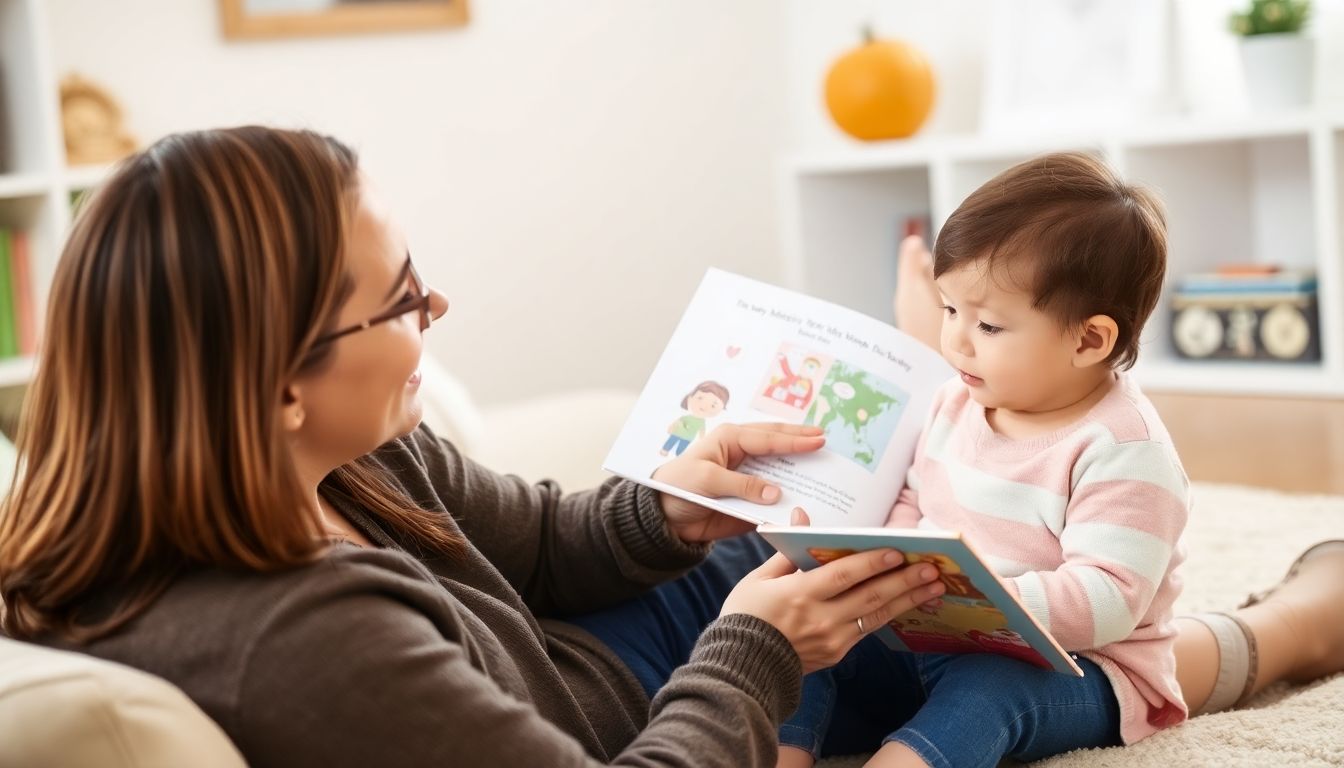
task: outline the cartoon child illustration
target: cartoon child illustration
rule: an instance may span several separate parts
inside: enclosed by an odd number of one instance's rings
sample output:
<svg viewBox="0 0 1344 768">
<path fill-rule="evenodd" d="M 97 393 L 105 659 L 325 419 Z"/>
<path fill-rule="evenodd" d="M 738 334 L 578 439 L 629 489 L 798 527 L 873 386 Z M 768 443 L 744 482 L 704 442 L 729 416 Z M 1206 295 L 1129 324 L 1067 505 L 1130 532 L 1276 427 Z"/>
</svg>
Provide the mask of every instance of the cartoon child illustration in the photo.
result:
<svg viewBox="0 0 1344 768">
<path fill-rule="evenodd" d="M 729 392 L 727 388 L 715 381 L 704 381 L 697 385 L 681 402 L 681 407 L 690 412 L 668 425 L 669 436 L 659 453 L 664 457 L 674 450 L 679 457 L 693 440 L 703 436 L 707 419 L 714 417 L 723 411 L 729 400 Z"/>
<path fill-rule="evenodd" d="M 798 373 L 794 373 L 785 354 L 781 353 L 776 359 L 783 376 L 773 379 L 764 394 L 768 397 L 798 409 L 806 409 L 812 400 L 814 384 L 823 363 L 817 358 L 812 356 L 804 357 Z"/>
<path fill-rule="evenodd" d="M 946 595 L 981 601 L 987 600 L 986 596 L 978 589 L 974 585 L 970 577 L 965 575 L 954 560 L 947 556 L 940 553 L 925 553 L 907 553 L 906 559 L 908 563 L 923 562 L 931 562 L 939 569 L 940 579 L 946 588 Z"/>
</svg>

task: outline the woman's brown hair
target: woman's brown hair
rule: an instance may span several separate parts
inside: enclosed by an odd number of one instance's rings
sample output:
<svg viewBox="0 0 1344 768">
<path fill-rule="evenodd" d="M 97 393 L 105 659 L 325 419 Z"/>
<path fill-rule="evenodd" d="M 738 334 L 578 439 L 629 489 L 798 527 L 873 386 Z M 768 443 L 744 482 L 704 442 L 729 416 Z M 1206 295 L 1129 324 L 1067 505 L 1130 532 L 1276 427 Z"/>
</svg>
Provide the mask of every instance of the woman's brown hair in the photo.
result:
<svg viewBox="0 0 1344 768">
<path fill-rule="evenodd" d="M 1110 316 L 1118 325 L 1118 339 L 1107 363 L 1122 369 L 1132 366 L 1139 352 L 1141 330 L 1157 304 L 1166 272 L 1167 236 L 1164 210 L 1158 198 L 1143 187 L 1127 184 L 1101 161 L 1085 153 L 1047 154 L 1015 165 L 979 187 L 953 212 L 939 232 L 934 249 L 934 270 L 936 277 L 963 264 L 981 263 L 986 274 L 1008 272 L 1010 282 L 1031 292 L 1036 308 L 1054 317 L 1065 328 L 1075 328 L 1092 315 Z"/>
<path fill-rule="evenodd" d="M 329 328 L 351 287 L 344 259 L 347 224 L 359 183 L 355 152 L 334 139 L 310 132 L 246 127 L 172 135 L 127 160 L 80 209 L 53 279 L 39 364 L 25 401 L 17 442 L 20 458 L 12 491 L 0 508 L 0 587 L 4 631 L 19 638 L 55 633 L 79 640 L 106 634 L 143 611 L 183 568 L 199 565 L 266 572 L 311 562 L 325 551 L 320 518 L 301 486 L 279 418 L 286 385 L 298 374 L 323 365 L 330 348 L 314 343 Z M 430 551 L 451 555 L 461 546 L 458 536 L 394 491 L 365 459 L 338 469 L 326 482 L 409 540 Z"/>
</svg>

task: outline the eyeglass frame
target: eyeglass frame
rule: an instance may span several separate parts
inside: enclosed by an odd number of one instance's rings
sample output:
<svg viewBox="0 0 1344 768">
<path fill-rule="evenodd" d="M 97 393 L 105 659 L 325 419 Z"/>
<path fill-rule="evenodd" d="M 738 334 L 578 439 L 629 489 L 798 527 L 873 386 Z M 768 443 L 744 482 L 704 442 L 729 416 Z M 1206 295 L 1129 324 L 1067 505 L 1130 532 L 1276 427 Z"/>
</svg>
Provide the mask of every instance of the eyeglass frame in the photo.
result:
<svg viewBox="0 0 1344 768">
<path fill-rule="evenodd" d="M 428 330 L 432 322 L 431 295 L 429 287 L 423 280 L 414 266 L 411 256 L 408 252 L 404 268 L 411 280 L 417 294 L 399 301 L 385 311 L 361 322 L 323 335 L 313 342 L 313 347 L 321 346 L 351 334 L 359 332 L 400 317 L 412 311 L 418 310 L 421 316 L 420 331 Z"/>
</svg>

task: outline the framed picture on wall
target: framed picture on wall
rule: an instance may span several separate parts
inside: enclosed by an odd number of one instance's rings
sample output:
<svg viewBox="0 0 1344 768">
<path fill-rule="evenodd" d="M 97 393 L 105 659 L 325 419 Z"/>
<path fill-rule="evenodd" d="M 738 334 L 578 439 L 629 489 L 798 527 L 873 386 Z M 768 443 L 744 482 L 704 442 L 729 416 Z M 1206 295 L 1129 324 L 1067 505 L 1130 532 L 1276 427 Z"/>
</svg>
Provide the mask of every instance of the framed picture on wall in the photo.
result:
<svg viewBox="0 0 1344 768">
<path fill-rule="evenodd" d="M 1176 66 L 1173 0 L 1017 0 L 993 3 L 994 16 L 986 59 L 981 127 L 986 133 L 1004 133 L 1094 129 L 1179 110 Z"/>
<path fill-rule="evenodd" d="M 333 34 L 342 34 L 459 26 L 466 24 L 469 18 L 467 0 L 220 0 L 224 36 L 231 39 L 264 38 Z"/>
</svg>

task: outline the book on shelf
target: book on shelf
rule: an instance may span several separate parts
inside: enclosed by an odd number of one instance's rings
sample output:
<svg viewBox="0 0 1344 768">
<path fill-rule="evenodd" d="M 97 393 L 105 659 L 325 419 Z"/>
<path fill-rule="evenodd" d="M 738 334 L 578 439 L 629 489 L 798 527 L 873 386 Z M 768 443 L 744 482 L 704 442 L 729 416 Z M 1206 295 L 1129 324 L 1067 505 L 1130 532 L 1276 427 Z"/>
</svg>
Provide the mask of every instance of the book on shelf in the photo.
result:
<svg viewBox="0 0 1344 768">
<path fill-rule="evenodd" d="M 954 370 L 932 349 L 890 325 L 844 307 L 719 270 L 710 270 L 693 296 L 604 463 L 604 469 L 646 486 L 761 525 L 761 534 L 800 567 L 807 568 L 845 551 L 897 546 L 911 562 L 933 562 L 948 590 L 940 605 L 907 613 L 880 631 L 890 646 L 896 649 L 1002 653 L 1069 674 L 1081 674 L 1072 658 L 1044 631 L 959 534 L 881 527 L 900 493 L 935 392 L 953 377 Z M 827 440 L 821 451 L 805 454 L 748 457 L 737 470 L 766 479 L 781 489 L 781 499 L 769 507 L 734 498 L 707 498 L 652 478 L 659 466 L 676 458 L 719 425 L 776 422 L 819 427 Z M 789 526 L 790 510 L 797 505 L 806 509 L 814 526 Z"/>
<path fill-rule="evenodd" d="M 36 311 L 33 296 L 31 239 L 26 231 L 17 231 L 12 234 L 12 281 L 14 313 L 19 355 L 30 356 L 36 354 L 37 340 Z"/>
<path fill-rule="evenodd" d="M 0 228 L 0 359 L 34 354 L 36 347 L 35 311 L 32 292 L 30 239 L 26 232 Z"/>
<path fill-rule="evenodd" d="M 1225 270 L 1221 269 L 1210 272 L 1186 274 L 1175 281 L 1175 293 L 1186 294 L 1298 294 L 1315 293 L 1317 286 L 1317 278 L 1314 270 L 1271 267 L 1259 272 L 1251 269 Z"/>
</svg>

